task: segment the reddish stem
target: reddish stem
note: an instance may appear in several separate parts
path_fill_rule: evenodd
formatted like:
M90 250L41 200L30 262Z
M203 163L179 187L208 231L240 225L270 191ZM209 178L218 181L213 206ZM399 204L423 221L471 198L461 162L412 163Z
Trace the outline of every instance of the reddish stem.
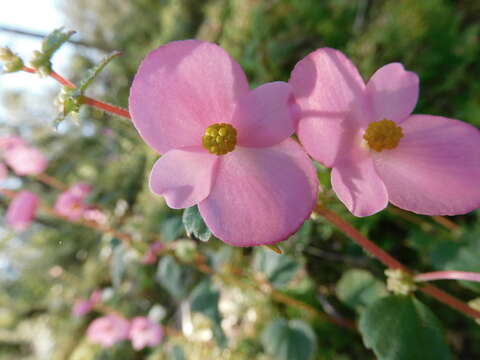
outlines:
M327 220L338 228L368 252L375 256L378 260L388 267L396 269L400 269L406 273L413 274L412 270L407 267L391 256L354 228L337 214L323 206L317 205L315 212L321 215ZM475 310L465 303L436 287L428 284L420 288L421 291L432 296L441 302L475 319L480 319L480 312Z
M480 273L459 271L438 271L436 272L431 272L419 274L414 277L414 281L419 282L437 280L446 280L450 279L457 280L463 280L476 282L480 282Z
M106 103L84 96L82 98L84 104L100 109L104 111L109 112L128 119L131 119L130 113L126 110L116 106ZM55 80L62 85L73 89L77 86L71 82L55 72L52 71L50 75ZM36 73L36 70L28 67L24 67L23 71L30 73Z

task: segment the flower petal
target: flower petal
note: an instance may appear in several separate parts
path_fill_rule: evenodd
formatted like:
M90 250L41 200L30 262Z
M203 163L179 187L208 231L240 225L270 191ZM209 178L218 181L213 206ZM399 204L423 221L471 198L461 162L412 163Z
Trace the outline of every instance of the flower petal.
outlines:
M366 124L371 113L366 100L364 83L354 64L343 54L335 49L323 48L312 53L297 63L291 75L289 83L293 86L294 92L300 111L300 119L298 133L300 140L310 155L325 165L331 167L340 157L345 135L350 136L350 132L362 124Z
M263 85L252 91L240 101L237 107L231 124L238 130L238 145L248 147L266 147L276 145L290 136L295 132L296 125L292 110L293 102L293 94L291 86L287 83L283 82L271 82Z
M214 177L215 167L218 157L209 153L202 148L198 147L191 148L171 150L164 155L155 163L150 176L150 188L152 192L165 197L168 206L175 209L191 207L204 199L209 195Z
M419 93L419 78L414 72L406 71L401 63L391 63L382 67L375 72L367 84L367 93L373 106L373 110L375 114L371 121L376 121L384 119L388 119L400 123L406 119L414 109L418 99Z
M231 153L223 157L220 162L215 183L209 196L199 204L200 213L213 234L229 244L236 246L251 246L275 243L286 239L298 229L310 214L315 203L318 183L314 166L300 146L290 138L273 147L256 149L239 147Z
M480 207L480 132L471 125L457 120L428 115L413 115L402 124L404 135L397 148L381 152L374 155L375 165L388 190L390 201L398 207L421 214L432 215L452 215L463 214Z
M388 203L388 196L386 188L376 171L372 160L368 154L363 154L363 156L358 156L335 166L332 171L331 176L332 187L338 197L354 216L362 217L372 215L384 209Z
M135 77L130 91L129 104L134 124L144 141L160 153L164 153L173 148L200 145L206 127L214 123L230 122L236 101L248 92L248 84L244 73L240 67L225 51L215 44L193 40L171 42L152 52L144 59Z

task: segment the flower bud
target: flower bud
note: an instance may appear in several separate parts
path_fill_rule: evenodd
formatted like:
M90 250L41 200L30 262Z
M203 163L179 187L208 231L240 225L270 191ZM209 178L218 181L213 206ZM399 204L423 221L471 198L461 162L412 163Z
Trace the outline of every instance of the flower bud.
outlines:
M7 47L0 47L0 60L5 61L10 61L12 57L14 57L15 56L13 52Z
M399 269L388 269L384 271L387 278L387 289L395 294L400 295L408 295L415 291L417 288L412 276L405 272Z

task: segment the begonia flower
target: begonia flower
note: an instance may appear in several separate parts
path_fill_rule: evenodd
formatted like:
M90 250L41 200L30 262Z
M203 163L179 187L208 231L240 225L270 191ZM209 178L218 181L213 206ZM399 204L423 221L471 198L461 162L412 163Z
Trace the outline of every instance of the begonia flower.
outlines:
M76 184L65 191L59 195L56 201L54 208L56 212L60 215L65 217L72 221L79 221L84 215L88 207L85 200L91 190L90 186L83 184Z
M85 315L91 311L94 307L96 305L101 302L102 297L102 293L101 290L97 290L93 291L89 298L90 299L80 299L76 300L72 310L72 312L75 316L80 317Z
M27 190L23 190L16 194L12 201L11 201L6 213L6 222L14 229L18 231L22 231L28 228L30 224L31 224L35 217L39 202L38 197L35 193Z
M6 166L3 162L0 162L0 181L4 179L8 176L8 170Z
M419 80L415 73L406 71L400 63L391 63L377 70L366 85L355 66L338 50L323 48L308 55L295 66L289 82L293 87L300 114L298 130L299 139L309 154L324 165L333 168L331 175L332 187L339 198L355 216L368 216L385 208L389 201L400 208L421 214L432 215L452 215L466 213L480 206L480 188L477 183L480 178L480 133L475 127L460 121L434 115L411 115L417 101L419 92Z
M87 338L92 342L100 345L105 348L110 348L115 344L128 338L130 325L129 321L119 316L112 314L98 318L91 322L87 330Z
M0 137L0 150L5 152L11 150L16 147L19 146L25 146L27 145L25 141L21 137L14 135L8 135Z
M27 146L23 146L19 145L14 147L10 149L5 152L5 160L7 164L11 167L16 174L20 176L33 175L37 175L41 173L46 169L48 165L48 161L46 157L37 149L33 147Z
M160 343L163 337L163 331L160 325L152 321L146 317L136 317L132 319L129 333L129 337L132 343L132 347L136 350L141 350L146 347L154 347Z
M299 145L288 137L294 133L296 121L291 108L293 99L290 85L283 82L267 83L250 92L245 74L237 63L222 49L215 44L192 40L171 42L150 53L143 61L136 75L130 92L129 105L134 124L144 141L163 156L154 165L150 178L151 191L164 197L171 208L186 208L197 204L202 217L214 235L227 243L237 246L250 246L275 243L284 240L296 231L310 214L315 203L318 183L313 165Z

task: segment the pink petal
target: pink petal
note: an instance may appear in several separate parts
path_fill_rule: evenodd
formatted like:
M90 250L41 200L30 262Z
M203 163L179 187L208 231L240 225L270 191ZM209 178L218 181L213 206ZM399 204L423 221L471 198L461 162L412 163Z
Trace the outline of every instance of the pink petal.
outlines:
M419 77L413 72L406 71L401 63L392 63L384 66L376 71L367 84L367 93L373 105L373 110L375 114L371 121L376 121L384 119L388 119L400 123L406 119L414 109L418 99L419 91Z
M451 215L462 214L472 211L480 206L480 132L472 126L454 119L428 115L413 115L402 124L404 135L397 148L374 154L374 159L377 170L388 190L390 201L398 207L421 214L432 215Z
M194 205L205 199L209 195L214 177L218 157L209 153L204 149L200 147L194 148L171 150L164 155L155 163L150 176L150 188L152 192L165 197L168 206L176 209L189 207Z
M315 203L318 183L314 166L298 144L289 138L278 145L268 148L238 148L221 158L215 182L209 197L199 204L200 213L213 234L229 244L236 246L251 246L275 243L286 239L298 229L310 214Z
M340 160L345 136L350 137L352 132L362 124L368 123L368 119L371 115L364 92L365 85L357 69L346 56L336 50L328 48L322 48L312 53L299 62L294 68L289 82L293 86L294 92L300 111L300 119L298 131L299 138L309 154L317 160L329 167L333 166L336 161Z
M22 231L26 229L31 223L35 217L39 202L38 197L35 193L25 190L18 193L11 202L7 210L6 215L6 222L17 231Z
M215 44L192 40L172 42L162 46L148 55L142 63L136 75L130 92L129 105L134 124L142 137L148 144L160 153L165 153L170 149L201 144L201 140L206 128L213 123L230 122L236 101L248 92L248 84L242 69L225 51Z
M20 176L31 175L37 175L43 172L48 166L48 162L46 158L37 148L24 146L19 145L14 147L13 149L7 151L5 155L5 160L7 164L11 167L16 174Z
M377 213L386 207L388 203L388 196L385 185L377 174L373 163L370 157L365 153L360 153L357 157L343 162L335 166L332 171L331 176L332 187L338 197L353 215L360 217L368 216ZM358 149L359 152L365 151Z
M5 164L1 162L0 163L0 181L7 177L8 175L8 170Z
M281 82L271 82L263 85L252 91L239 102L232 121L232 125L238 130L238 144L247 147L264 147L276 145L294 133L296 125L291 108L293 104L293 95L291 86L287 83Z

